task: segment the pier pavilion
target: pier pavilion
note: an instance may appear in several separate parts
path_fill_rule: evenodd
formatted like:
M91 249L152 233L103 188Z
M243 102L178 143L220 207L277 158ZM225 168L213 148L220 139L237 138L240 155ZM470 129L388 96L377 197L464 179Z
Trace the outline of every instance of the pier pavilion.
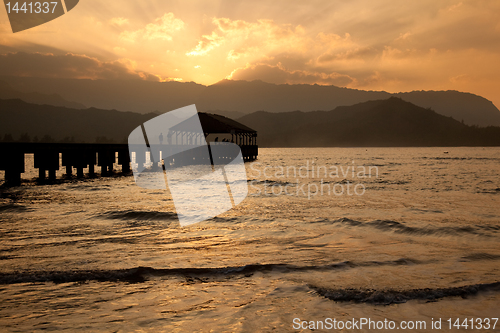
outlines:
M214 139L218 142L213 142L213 136L228 136L227 140L238 145L241 149L243 158L246 161L251 161L257 159L258 154L257 137L257 132L254 130L234 120L220 115L205 113L198 113L198 117L204 133L204 138L195 137L191 140L199 140L208 139L210 135L212 140L206 140L213 143L221 142L221 140ZM196 136L202 133L193 133L189 130L194 127L191 123L194 119L189 119L171 128L172 132L171 143L182 142L184 136L190 137L190 135ZM230 134L231 139L228 138ZM190 142L188 138L188 143Z

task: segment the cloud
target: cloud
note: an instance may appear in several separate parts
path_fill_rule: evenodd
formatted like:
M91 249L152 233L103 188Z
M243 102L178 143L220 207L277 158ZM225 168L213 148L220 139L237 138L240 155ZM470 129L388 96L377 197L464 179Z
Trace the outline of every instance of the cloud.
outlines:
M451 5L451 6L446 9L451 12L456 10L464 4L461 2L458 3L453 5Z
M197 45L185 54L191 57L199 57L199 61L215 63L220 67L230 68L230 75L226 77L241 80L253 80L257 79L273 83L304 83L331 84L344 86L353 83L354 79L348 75L337 72L334 68L339 66L332 64L323 65L317 58L322 55L330 56L332 59L342 52L347 53L355 51L362 55L361 47L355 43L347 32L342 35L321 32L316 34L310 32L301 25L283 24L267 19L262 19L251 22L226 18L213 18L211 22L215 27L210 33L202 35ZM214 66L203 66L209 68Z
M410 37L413 34L410 32L405 32L407 33L402 34L404 33L400 33L400 35L397 39L396 37L396 41L400 40L404 40Z
M228 18L213 18L212 23L215 27L210 33L202 36L196 47L186 54L192 57L196 56L201 61L216 63L221 67L231 68L227 78L238 80L260 80L272 83L281 84L286 83L290 84L303 83L344 86L356 84L357 80L353 77L346 74L345 62L351 58L358 58L380 56L382 52L370 47L363 47L353 40L349 33L339 34L323 32L313 33L301 25L283 24L263 19L252 22L241 20L232 20ZM342 67L342 73L337 70ZM338 64L343 61L342 66Z
M224 38L220 36L216 33L214 32L213 31L211 35L203 35L197 46L191 51L187 53L186 54L186 55L191 56L199 56L204 55L211 51L213 49L219 46L224 42Z
M157 40L155 39L170 41L173 39L172 35L176 32L184 29L185 24L181 19L175 18L174 13L165 13L162 17L158 18L152 23L147 24L144 28L134 31L125 31L120 34L120 38L125 41L134 42L141 39L146 40Z
M339 50L332 52L327 52L323 54L318 57L318 63L327 63L333 61L345 60L368 59L372 59L380 55L382 53L377 48L369 46L370 47L353 47L355 48L339 51Z
M154 81L160 81L160 78L149 73L135 70L133 62L126 60L121 60L108 62L104 62L88 56L68 53L64 55L56 55L50 54L17 52L17 53L0 54L0 71L3 75L33 77L64 78L89 79L138 79Z
M454 83L455 84L460 84L469 83L471 80L471 76L466 74L462 74L450 78L450 82Z
M113 25L120 27L124 25L128 25L129 24L129 20L125 18L121 17L115 17L110 20L110 24Z
M420 56L418 51L419 50L406 48L406 49L395 48L387 45L382 53L382 57L384 58L388 58L389 60L402 59L415 58L416 56Z
M315 72L303 70L288 70L279 63L275 66L264 64L249 65L244 68L240 68L233 71L227 78L234 80L244 80L248 81L257 80L261 80L270 83L281 84L285 83L290 84L313 84L328 85L345 86L355 81L350 76L332 72L334 73Z
M194 49L186 53L188 56L202 56L225 44L228 49L222 50L227 59L231 60L263 54L263 52L271 52L277 49L284 50L293 48L297 52L303 43L298 42L299 35L303 34L304 30L300 25L293 27L289 24L278 24L271 20L266 20L262 19L255 22L248 22L241 20L233 20L226 18L213 18L212 22L217 28L210 33L203 35Z
M100 60L78 70L54 72L70 77L140 77L138 68L155 74L174 77L205 84L212 84L230 75L235 78L258 79L279 83L329 82L354 88L390 90L394 92L416 89L459 89L482 94L500 104L498 95L500 70L498 55L500 51L500 1L484 0L428 0L395 2L391 0L319 1L306 2L297 0L255 1L223 1L220 6L208 6L201 0L179 2L173 7L163 0L149 0L145 2L107 1L99 4L100 11L93 10L94 6L79 8L80 15L71 15L72 19L60 19L21 34L12 34L5 12L0 11L0 53L23 51L29 53L38 52L64 56L67 52L90 55ZM26 64L25 71L32 75L52 75L52 70L43 71ZM13 73L13 69L4 65L6 58L1 56L0 73ZM111 60L132 58L138 65Z

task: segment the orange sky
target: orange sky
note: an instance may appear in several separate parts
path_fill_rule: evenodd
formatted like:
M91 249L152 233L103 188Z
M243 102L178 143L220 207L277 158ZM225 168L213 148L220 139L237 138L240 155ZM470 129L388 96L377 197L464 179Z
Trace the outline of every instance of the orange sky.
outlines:
M92 78L125 78L136 77L152 80L176 80L210 84L225 78L248 80L260 79L272 83L306 83L329 84L367 90L385 90L391 92L418 90L455 90L471 92L486 97L500 107L500 0L457 1L453 0L427 1L349 0L301 1L294 0L256 1L147 0L141 1L117 0L102 1L82 0L71 12L44 25L14 34L10 29L5 8L0 9L0 74L35 76Z

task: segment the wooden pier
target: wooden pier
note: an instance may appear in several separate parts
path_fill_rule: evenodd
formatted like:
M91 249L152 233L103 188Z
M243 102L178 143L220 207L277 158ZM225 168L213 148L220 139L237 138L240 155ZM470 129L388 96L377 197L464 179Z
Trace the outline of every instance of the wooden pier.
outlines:
M101 144L57 143L0 143L0 170L5 170L5 183L11 186L18 186L21 182L21 174L25 172L25 154L34 154L34 168L38 169L39 179L43 180L47 179L52 181L56 179L56 171L62 167L66 167L66 175L72 175L73 168L77 169L76 177L84 177L84 169L88 168L88 173L90 177L96 176L96 166L100 167L100 172L101 176L106 176L113 173L113 164L117 162L122 166L122 172L130 172L130 161L128 148L128 144Z
M230 148L229 144L233 143L240 147L244 162L256 160L258 155L257 136L256 131L236 121L223 116L206 113L198 113L196 118L192 117L172 127L168 132L165 144L155 144L143 146L133 144L41 143L0 142L0 170L5 170L5 183L9 186L17 186L21 184L21 174L25 172L25 154L34 154L34 166L39 172L39 180L43 181L47 179L53 182L56 178L56 172L63 166L66 170L66 176L72 176L73 168L76 168L76 177L84 178L84 169L88 169L88 175L92 177L96 176L96 166L100 167L100 176L108 176L113 174L113 164L121 165L123 173L129 173L132 169L132 162L145 166L147 162L160 163L160 161L150 161L150 152L155 156L168 156L167 160L162 162L165 166L174 167L201 163L222 164L235 157L240 152ZM227 144L228 150L217 149L227 156L218 156L216 160L205 152L199 152L207 146L215 145L222 149ZM200 122L203 132L192 132L192 121ZM210 140L209 135L214 136L219 135L225 138L218 142L218 136ZM135 160L130 160L133 155Z
M131 153L134 152L136 163L146 163L150 160L144 151L138 154L132 146L129 153L129 144L108 144L66 143L20 143L16 142L10 143L0 142L0 170L5 170L5 183L9 186L19 186L21 182L21 174L25 172L25 154L34 154L34 166L38 171L40 181L48 180L49 182L56 180L56 172L64 166L66 176L72 176L74 167L76 171L76 178L85 178L84 169L88 169L88 176L93 177L97 176L96 166L100 168L100 177L110 176L114 173L113 164L121 165L122 172L126 174L131 172ZM258 155L258 145L247 145L240 145L244 161L254 161ZM183 161L184 166L187 157L193 149L183 146L184 153L177 154L177 161ZM167 146L155 148L161 151ZM170 149L175 148L171 144Z

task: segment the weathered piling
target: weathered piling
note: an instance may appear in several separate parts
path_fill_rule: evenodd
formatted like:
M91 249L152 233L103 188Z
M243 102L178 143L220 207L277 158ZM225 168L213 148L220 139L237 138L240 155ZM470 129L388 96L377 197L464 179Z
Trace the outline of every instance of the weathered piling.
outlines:
M17 186L21 184L21 174L25 172L24 154L14 149L6 149L3 155L2 161L0 164L0 169L5 170L5 180L8 185L13 186Z
M50 180L55 180L56 176L56 171L59 170L59 165L60 155L57 150L43 149L36 149L34 152L34 167L39 169L39 180L45 180L45 174L48 169L48 171Z
M109 176L113 174L115 162L122 166L122 173L129 173L131 169L132 155L135 155L135 163L142 165L146 164L148 152L153 150L153 162L161 168L160 153L164 160L165 167L174 166L211 163L202 159L204 155L198 151L205 149L205 146L192 146L192 149L186 149L186 145L167 145L155 147L136 147L125 144L87 144L65 143L12 143L0 142L0 170L5 170L5 183L10 186L19 186L21 182L21 174L25 172L25 154L34 154L34 168L38 169L39 181L52 181L56 180L56 173L62 165L66 170L66 176L72 176L73 168L76 168L76 176L80 178L84 177L84 169L88 168L88 177L95 177L95 165L101 166L101 176ZM256 145L240 145L244 161L251 161L257 158L258 151ZM150 157L148 162L152 162Z
M105 149L100 149L97 153L97 159L98 163L97 163L101 168L101 176L107 176L112 174L113 172L113 165L116 161L116 152L115 150Z
M38 169L39 180L46 181L48 171L48 180L53 182L56 178L56 172L62 166L66 168L66 176L71 176L73 172L73 167L77 170L76 174L78 178L84 177L84 169L88 168L90 178L95 176L95 165L98 164L102 169L102 175L105 176L112 174L117 152L121 153L120 163L125 173L130 172L130 159L128 156L128 144L86 144L64 143L15 143L0 143L0 170L5 170L5 180L7 185L12 186L17 186L21 184L21 174L25 172L25 154L34 154L34 168ZM96 158L99 154L99 160Z
M118 151L118 164L122 166L122 172L127 173L131 171L131 167L130 164L131 160L130 159L130 155L128 149L123 149Z

